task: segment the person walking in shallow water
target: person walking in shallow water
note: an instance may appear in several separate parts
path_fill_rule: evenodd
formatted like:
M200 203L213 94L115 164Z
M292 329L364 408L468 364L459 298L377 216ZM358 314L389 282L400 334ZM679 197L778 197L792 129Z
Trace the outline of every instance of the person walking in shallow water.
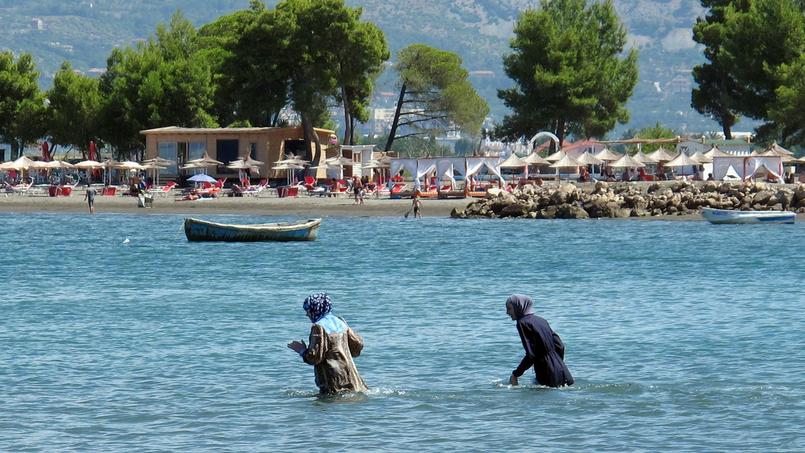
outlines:
M89 211L92 215L95 211L94 207L95 197L97 193L95 189L91 187L91 185L87 183L85 195L84 199L87 201Z
M560 337L551 328L546 320L534 314L532 300L528 297L520 294L510 296L506 301L506 313L517 322L517 329L523 346L525 350L525 355L518 366L512 373L509 380L510 385L518 385L518 378L523 375L525 371L533 366L537 382L542 385L553 387L559 387L573 384L574 380L563 360L565 347Z
M291 341L287 346L299 354L306 363L314 366L315 383L319 388L321 394L334 394L346 392L365 392L367 388L354 363L353 358L359 356L363 347L363 339L349 327L344 319L331 313L332 305L331 298L324 292L309 295L304 301L303 307L312 323L309 339L309 345L305 345L304 341Z

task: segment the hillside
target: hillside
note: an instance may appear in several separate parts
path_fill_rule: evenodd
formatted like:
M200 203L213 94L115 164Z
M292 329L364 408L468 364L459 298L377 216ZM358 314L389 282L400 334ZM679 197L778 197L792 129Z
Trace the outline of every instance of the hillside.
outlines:
M0 48L32 52L43 75L43 85L47 88L62 60L70 60L77 69L94 72L92 68L104 68L106 58L113 47L129 45L152 34L157 23L167 21L175 10L179 9L196 24L201 25L231 11L247 7L249 0L173 0L25 0L0 0ZM376 23L385 31L393 52L416 41L458 52L462 57L478 90L491 104L493 117L501 118L506 108L497 100L496 89L512 84L501 68L501 57L507 50L512 28L519 11L537 3L532 1L513 0L347 0L350 5L363 7L365 19ZM696 131L718 129L716 125L690 109L691 69L703 57L691 39L690 27L703 11L696 0L615 0L616 7L629 32L630 43L640 50L640 80L629 106L633 117L628 127L636 128L660 122L669 127ZM386 76L379 91L392 91L392 76Z

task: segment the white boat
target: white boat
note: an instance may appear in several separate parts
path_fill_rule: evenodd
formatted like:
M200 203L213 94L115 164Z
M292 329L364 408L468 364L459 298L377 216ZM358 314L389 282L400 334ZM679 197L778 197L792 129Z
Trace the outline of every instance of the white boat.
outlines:
M702 215L705 219L714 224L736 224L779 223L791 224L795 222L796 218L796 213L788 211L749 211L727 210L708 208L702 208Z

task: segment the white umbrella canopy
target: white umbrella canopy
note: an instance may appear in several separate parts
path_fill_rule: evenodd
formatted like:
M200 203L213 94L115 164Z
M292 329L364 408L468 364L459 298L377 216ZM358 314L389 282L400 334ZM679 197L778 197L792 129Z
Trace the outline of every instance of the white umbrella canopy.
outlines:
M700 163L684 153L681 153L673 159L666 163L665 166L670 167L695 166L701 165Z
M306 168L304 165L292 163L282 163L271 168L274 170L283 171L287 171L288 184L290 185L291 171L289 170L298 170Z
M58 160L52 160L54 161L47 162L48 166L48 168L55 169L70 169L75 168L75 166L66 161Z
M273 162L278 165L286 164L290 164L303 165L309 163L309 161L302 159L300 156L292 154L287 154L284 159Z
M706 158L711 159L711 160L716 157L729 157L732 155L720 150L717 146L714 145L711 149L703 154Z
M497 165L501 168L523 168L529 165L513 153L509 157Z
M600 151L593 156L603 161L616 161L624 155L614 152L606 147Z
M167 167L176 164L176 161L164 158L157 156L157 157L149 159L144 160L140 163L145 166L145 165L154 164L158 166L162 166Z
M26 170L35 162L26 156L22 156L17 159L13 161L4 164L4 169L21 171Z
M648 154L638 151L635 155L631 156L633 159L639 162L646 164L655 164L659 162L654 159Z
M93 169L106 167L104 163L92 160L85 160L73 165L75 169Z
M690 156L690 157L701 164L705 163L709 163L713 162L713 159L709 157L705 156L705 154L701 152L697 152Z
M522 161L530 165L541 166L549 166L551 162L548 161L540 156L539 156L537 152L532 152L523 158L521 158Z
M146 168L139 163L132 161L123 161L121 162L116 162L110 165L110 167L122 170L142 170Z
M334 157L326 159L325 163L329 165L340 166L350 166L354 165L353 160L342 156Z
M635 159L631 156L627 154L623 156L619 159L613 162L609 165L614 168L640 168L645 167L645 164Z
M577 160L570 156L566 154L560 159L549 166L555 168L570 168L582 166L584 165Z
M247 156L244 162L249 165L257 167L257 166L264 165L265 163L261 161L254 159L250 156Z
M775 141L765 150L767 151L771 151L778 155L782 157L785 156L793 157L794 153L782 147Z
M596 157L592 154L588 152L584 152L577 159L578 162L585 165L602 165L605 161Z
M32 161L30 165L27 167L30 169L37 169L37 170L41 169L45 169L49 168L48 163L49 162L41 161Z
M545 160L549 162L556 162L561 160L568 155L563 151L560 150L546 157Z
M672 155L663 147L661 147L648 155L657 162L665 162L670 161L674 159L674 155Z
M223 165L223 162L214 159L209 156L208 152L205 151L204 155L200 158L187 161L187 164L195 164L206 167L218 165Z

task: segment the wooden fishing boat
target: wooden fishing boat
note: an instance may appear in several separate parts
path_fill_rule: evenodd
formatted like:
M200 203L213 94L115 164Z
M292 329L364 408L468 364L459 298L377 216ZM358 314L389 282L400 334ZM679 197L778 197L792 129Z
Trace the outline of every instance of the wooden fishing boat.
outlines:
M790 224L795 222L796 218L796 213L787 211L749 211L727 210L708 208L702 208L702 215L705 219L714 224L737 224L780 223Z
M184 229L188 241L213 241L236 242L279 241L311 241L316 239L318 229L321 223L321 219L313 219L295 222L289 222L258 224L223 224L191 218L185 218L184 223Z

